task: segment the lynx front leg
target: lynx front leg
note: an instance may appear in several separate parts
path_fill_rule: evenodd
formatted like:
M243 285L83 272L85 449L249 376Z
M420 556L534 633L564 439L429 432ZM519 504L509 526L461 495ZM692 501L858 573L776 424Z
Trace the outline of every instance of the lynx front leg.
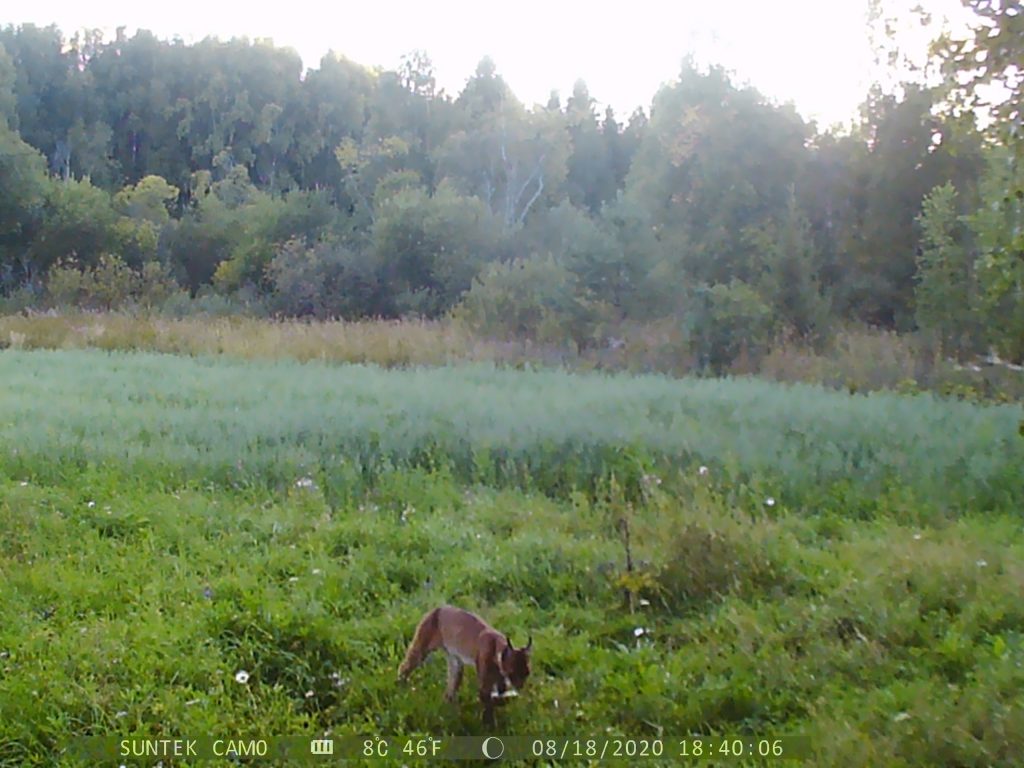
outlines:
M457 697L457 692L462 681L464 668L463 663L454 655L448 655L448 671L447 686L445 694L445 699L450 703L455 702Z
M483 710L483 722L485 726L495 726L494 710L495 698L498 692L497 680L491 675L487 673L484 664L478 662L477 666L479 690L479 697Z

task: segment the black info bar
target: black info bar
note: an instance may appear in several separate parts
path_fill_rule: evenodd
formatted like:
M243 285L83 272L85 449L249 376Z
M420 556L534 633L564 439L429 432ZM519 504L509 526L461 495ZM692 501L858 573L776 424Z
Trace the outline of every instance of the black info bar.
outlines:
M345 760L412 760L416 759L512 761L523 760L562 761L597 760L717 761L770 762L805 759L810 753L806 740L794 735L760 735L741 734L730 736L636 737L599 735L561 736L381 736L286 736L278 737L224 736L144 738L92 737L77 739L68 746L67 754L96 764L148 763L168 758L186 762L212 760L241 760L247 763L271 762L334 763Z

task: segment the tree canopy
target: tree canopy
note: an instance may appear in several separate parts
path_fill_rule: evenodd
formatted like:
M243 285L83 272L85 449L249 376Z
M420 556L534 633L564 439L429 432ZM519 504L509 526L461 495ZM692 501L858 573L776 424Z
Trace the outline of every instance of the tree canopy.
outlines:
M1020 39L1020 4L963 0L977 12L978 27L971 39L936 43L948 79L940 85L905 84L897 95L872 88L852 132L823 131L717 68L686 61L645 110L619 117L580 79L568 97L528 108L516 98L494 61L485 57L457 95L439 91L429 55L413 50L395 71L366 68L332 51L306 72L295 52L261 40L164 41L145 30L107 40L89 30L67 38L56 27L8 26L0 29L0 292L45 301L47 276L53 269L91 271L115 256L126 269L172 279L193 295L209 292L248 297L280 313L322 316L441 316L469 301L476 310L460 312L499 327L483 301L508 307L515 325L562 320L576 344L599 344L621 323L673 319L695 345L718 344L704 356L715 364L778 333L821 339L837 322L858 321L898 330L935 329L946 345L1020 347L991 325L994 315L1020 316ZM996 123L987 131L976 128L977 87L997 82L1014 97L991 107Z

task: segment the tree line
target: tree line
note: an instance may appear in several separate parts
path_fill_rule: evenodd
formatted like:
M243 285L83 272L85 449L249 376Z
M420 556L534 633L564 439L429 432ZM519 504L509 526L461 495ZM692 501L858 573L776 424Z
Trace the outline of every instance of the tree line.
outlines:
M871 88L852 131L823 131L719 69L684 62L678 77L624 122L598 104L582 80L564 102L555 92L543 106L520 103L489 59L483 59L458 95L439 90L428 55L411 53L395 71L366 68L332 52L306 72L296 52L261 41L208 39L192 45L142 32L104 42L96 31L65 37L56 27L10 26L0 29L0 292L8 309L49 303L110 308L128 304L191 311L213 300L289 316L348 318L457 315L488 336L590 345L607 343L624 325L667 322L681 329L699 360L720 370L741 354L756 355L782 332L819 342L846 321L930 334L947 353L962 355L992 348L1015 360L1024 355L1024 233L1022 225L1019 112L997 104L993 124L981 131L963 74L1012 86L1013 63L1021 60L1020 16L980 7L975 38L936 45L946 76L939 85L905 84L895 95ZM979 65L977 51L987 45L988 65Z

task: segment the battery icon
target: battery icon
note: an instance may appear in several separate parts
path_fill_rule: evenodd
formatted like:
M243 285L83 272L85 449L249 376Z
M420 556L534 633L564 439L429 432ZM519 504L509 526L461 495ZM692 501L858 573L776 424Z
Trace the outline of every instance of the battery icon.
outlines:
M314 755L333 755L334 747L334 743L333 739L315 739L310 741L310 752Z

